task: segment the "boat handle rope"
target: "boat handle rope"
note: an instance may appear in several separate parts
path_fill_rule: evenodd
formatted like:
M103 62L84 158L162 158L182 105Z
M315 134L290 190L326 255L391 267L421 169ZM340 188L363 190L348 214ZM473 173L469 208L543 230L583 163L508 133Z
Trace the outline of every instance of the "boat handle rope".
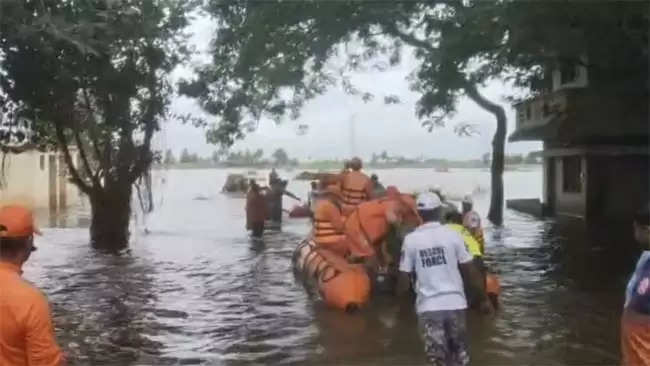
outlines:
M310 246L308 240L303 240L298 246L294 252L293 256L293 260L296 261L297 261L298 257L299 256L302 249L307 246Z
M329 265L325 259L325 258L321 256L318 256L314 258L317 258L321 260L315 265L314 278L317 279L320 275ZM322 263L325 263L325 267L324 267L321 269L320 267Z
M328 278L323 277L321 280L323 283L326 283L338 276L341 272L328 263L323 270L324 271L321 271L323 275L326 275L325 270L326 272L328 268L332 268L333 270L332 275Z
M341 272L328 263L325 258L321 255L312 247L311 250L305 257L304 262L303 271L309 267L315 260L320 259L320 261L316 264L313 277L318 280L321 275L324 277L320 279L323 283L327 282L338 276ZM297 258L301 250L306 246L310 246L308 241L303 241L298 247L294 253L294 258L298 259ZM325 277L327 270L331 268L333 269L332 273L329 277ZM319 269L319 268L323 262L325 262L325 266Z
M314 250L313 250L309 252L305 257L303 269L308 269L309 266L316 257L317 259L318 253ZM316 271L317 270L313 271L316 272Z
M314 275L314 279L318 280L322 275L323 277L319 279L324 283L329 281L338 276L341 272L328 263L325 257L319 254L317 250L313 249L310 253L308 253L305 259L305 268L312 264L316 259L321 260L315 265ZM327 275L327 269L333 269L332 275L328 277L324 277ZM325 263L325 266L319 269L322 263ZM309 258L312 254L316 254L310 258Z

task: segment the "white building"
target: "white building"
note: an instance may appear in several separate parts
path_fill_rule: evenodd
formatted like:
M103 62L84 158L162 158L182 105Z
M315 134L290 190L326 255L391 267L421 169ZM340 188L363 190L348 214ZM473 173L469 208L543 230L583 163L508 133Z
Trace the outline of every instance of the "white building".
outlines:
M69 174L64 159L63 153L57 152L42 152L35 150L28 150L17 154L13 153L0 154L0 164L4 164L4 169L0 169L0 206L12 203L20 203L36 209L49 209L55 211L77 205L80 201L81 195L79 189L69 181ZM71 149L73 161L77 161L77 152Z

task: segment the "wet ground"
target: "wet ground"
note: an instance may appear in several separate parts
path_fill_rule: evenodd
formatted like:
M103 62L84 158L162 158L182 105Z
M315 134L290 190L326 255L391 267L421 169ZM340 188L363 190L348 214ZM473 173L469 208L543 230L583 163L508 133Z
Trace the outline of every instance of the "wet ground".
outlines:
M119 256L97 253L90 248L85 224L84 210L72 212L64 219L48 220L53 224L64 224L69 228L48 228L36 244L40 247L25 269L25 277L43 289L52 302L58 339L69 354L73 365L215 365L264 364L411 365L425 363L411 304L388 297L377 298L370 308L352 316L327 309L294 278L291 268L291 254L298 241L309 231L305 220L286 220L282 231L266 233L263 244L250 241L245 233L243 199L217 194L228 172L218 170L198 171L165 171L166 181L156 191L157 210L145 220L150 234L143 234L144 223L139 218L130 251ZM609 365L618 363L618 323L626 274L631 271L633 258L623 257L621 248L631 249L634 243L614 238L586 239L579 226L535 219L508 211L504 229L486 228L488 263L500 276L503 288L502 309L493 320L470 315L471 354L474 365ZM486 187L490 177L483 171L436 173L426 170L379 170L381 180L408 190L437 183L458 196L475 189L479 211L487 211L488 196L475 187ZM506 172L506 191L509 198L539 197L541 189L541 172ZM289 187L304 198L307 182L292 182Z

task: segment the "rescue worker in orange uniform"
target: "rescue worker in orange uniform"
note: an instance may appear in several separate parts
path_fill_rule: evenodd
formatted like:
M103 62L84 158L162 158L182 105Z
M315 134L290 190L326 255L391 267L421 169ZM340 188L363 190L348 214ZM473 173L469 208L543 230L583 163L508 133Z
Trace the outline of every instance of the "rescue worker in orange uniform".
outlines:
M21 206L6 206L0 209L0 365L23 366L60 366L65 364L64 356L55 339L53 326L48 302L45 296L37 289L21 278L23 264L28 260L32 252L36 250L34 246L34 234L40 234L35 225L31 211Z
M247 192L246 205L246 229L251 231L252 238L261 238L265 228L265 221L268 216L268 209L266 199L262 194L258 185L252 178L249 185L250 187L248 194Z
M421 222L416 209L415 203L410 197L403 195L393 186L388 186L386 197L361 203L346 220L345 227L345 233L347 234L351 261L364 261L371 267L377 267L386 268L392 260L388 252L386 237L392 225L398 225L403 222L416 226Z
M370 178L365 174L361 172L362 166L362 162L360 158L356 157L350 160L350 171L342 175L341 180L341 189L343 197L343 211L346 216L350 214L354 209L358 205L373 198L374 187Z
M320 199L316 202L313 224L313 237L318 247L328 249L344 257L348 255L348 249L347 238L344 232L345 224L345 219L342 213L341 203L342 199L340 188L335 185L329 185Z

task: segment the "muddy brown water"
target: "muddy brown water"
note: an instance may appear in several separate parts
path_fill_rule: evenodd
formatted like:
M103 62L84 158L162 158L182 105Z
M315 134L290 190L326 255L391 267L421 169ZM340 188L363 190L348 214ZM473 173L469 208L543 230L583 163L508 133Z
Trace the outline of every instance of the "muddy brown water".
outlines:
M291 252L308 231L307 221L286 219L281 231L265 233L263 243L252 242L244 231L244 200L217 193L229 170L180 170L163 172L165 184L158 183L155 195L158 208L146 218L147 235L143 234L144 223L138 218L130 250L120 255L99 254L88 246L87 205L55 217L38 216L47 227L44 236L37 239L38 250L25 268L24 276L46 292L52 304L57 337L74 365L228 365L261 364L424 365L424 356L411 303L385 296L376 298L369 308L352 316L328 309L295 279L291 267ZM501 311L491 320L470 314L470 342L473 365L609 365L618 363L618 330L625 278L631 272L634 258L621 255L635 244L615 238L586 239L584 232L551 220L539 220L508 210L504 228L486 228L488 265L500 275L503 290ZM409 191L437 183L457 197L478 187L486 188L490 178L486 171L469 170L438 173L428 170L399 169L378 171L381 180ZM541 170L505 173L507 197L539 197L541 193ZM475 198L480 212L486 213L489 197L478 190ZM305 198L308 182L292 182L289 189Z

